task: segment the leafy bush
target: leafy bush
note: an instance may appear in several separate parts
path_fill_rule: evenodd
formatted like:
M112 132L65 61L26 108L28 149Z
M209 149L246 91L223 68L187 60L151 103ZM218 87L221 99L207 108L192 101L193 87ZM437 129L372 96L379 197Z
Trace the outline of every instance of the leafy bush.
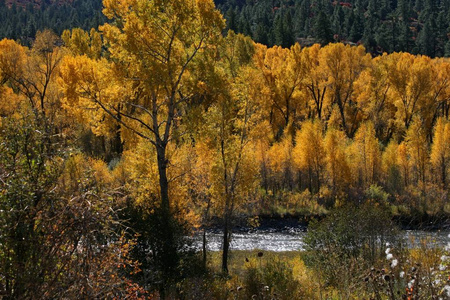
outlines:
M166 214L163 210L157 207L151 209L142 206L138 206L133 203L128 203L127 207L123 210L123 214L122 218L128 220L128 224L138 236L136 245L131 252L132 258L140 263L141 272L133 275L133 279L135 280L148 291L158 291L163 299L163 295L172 295L178 292L176 288L181 282L187 278L194 278L201 277L205 271L200 257L195 249L192 245L192 241L187 238L188 232L186 228L174 217Z
M50 130L28 115L21 118L6 120L0 130L0 203L0 295L6 299L68 299L127 298L131 294L137 296L143 292L141 288L122 276L122 269L129 268L131 272L136 271L128 255L133 246L133 242L124 238L120 231L124 229L117 220L117 204L121 198L106 182L99 182L104 178L96 178L96 173L101 171L101 163L94 160L85 160L82 155L68 155L67 150L62 147L57 135L47 134Z
M384 247L387 241L401 249L398 231L392 222L386 208L372 203L367 203L359 207L350 206L337 209L320 222L316 221L311 223L304 241L306 250L304 256L305 263L319 273L320 277L324 281L322 285L335 287L341 290L345 290L349 293L358 285L358 278L368 267L376 264L384 255Z

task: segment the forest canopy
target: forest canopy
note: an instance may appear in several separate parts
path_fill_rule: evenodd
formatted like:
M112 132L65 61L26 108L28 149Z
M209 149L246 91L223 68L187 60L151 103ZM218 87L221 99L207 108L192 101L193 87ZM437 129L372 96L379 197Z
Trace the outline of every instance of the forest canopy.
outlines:
M310 46L315 43L326 44L330 42L339 42L364 45L367 51L375 55L402 51L434 57L450 56L450 4L444 0L385 0L381 1L371 0L353 0L341 1L319 0L216 0L215 3L226 20L226 29L249 36L255 41L271 47L275 45L289 47L298 42L303 46ZM0 37L21 40L23 44L30 45L37 31L47 28L51 29L59 35L66 29L81 28L88 31L92 28L96 28L107 21L101 12L102 8L101 0L49 1L10 1L0 0Z
M223 234L221 270L228 274L229 247L234 225L256 216L275 215L318 216L348 205L386 209L389 217L417 218L450 215L450 59L400 52L372 56L364 46L345 43L315 43L310 46L293 45L274 46L257 43L248 36L225 29L230 26L211 0L183 1L103 0L103 14L109 21L94 29L73 28L56 33L48 30L37 31L29 46L7 38L0 41L0 250L0 293L12 299L29 298L32 291L41 298L69 298L81 295L85 298L130 298L157 293L163 298L187 279L206 269L206 253L200 260L188 240L193 228L205 230L213 224L219 226ZM243 8L257 3L247 1Z

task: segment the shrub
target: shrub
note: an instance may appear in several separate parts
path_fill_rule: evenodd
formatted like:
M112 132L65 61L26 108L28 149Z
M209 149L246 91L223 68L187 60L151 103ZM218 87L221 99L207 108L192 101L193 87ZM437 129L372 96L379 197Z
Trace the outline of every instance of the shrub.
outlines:
M192 245L192 241L188 237L188 230L181 222L171 215L168 216L163 210L157 207L148 209L148 207L138 206L130 202L123 211L122 219L128 219L127 223L138 236L136 245L131 252L133 259L139 262L142 271L133 275L133 279L135 280L148 291L158 291L162 297L166 295L172 295L177 293L176 286L186 278L192 278L201 277L205 271L200 257L195 249Z
M359 283L358 279L368 267L376 264L384 255L384 245L388 242L401 249L398 231L391 220L387 208L369 202L359 207L349 206L337 209L320 222L315 221L310 224L305 240L305 251L304 258L306 265L317 271L325 286L332 286L350 293Z
M239 296L243 299L297 299L301 294L299 282L294 278L292 269L285 261L275 258L268 261L263 264L259 263L249 265L243 278L243 292Z

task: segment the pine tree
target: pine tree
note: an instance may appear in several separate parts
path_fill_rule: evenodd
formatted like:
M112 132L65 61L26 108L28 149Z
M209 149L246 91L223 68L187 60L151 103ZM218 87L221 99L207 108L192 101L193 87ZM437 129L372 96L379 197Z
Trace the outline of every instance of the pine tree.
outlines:
M435 38L436 30L436 25L433 19L428 19L423 28L420 32L417 39L417 45L420 53L424 54L431 57L435 57L436 51L436 36Z
M236 32L237 30L236 10L231 7L230 7L226 13L225 15L227 28L228 30L232 30Z
M316 19L314 28L315 38L323 45L325 45L333 41L333 34L331 30L331 25L327 15L325 13L321 12L320 12Z
M450 57L450 39L445 45L445 57Z
M364 45L368 52L375 54L376 52L376 48L377 44L374 33L375 31L374 27L375 22L371 16L369 16L365 21L363 37L362 36L362 41Z
M413 34L407 22L401 21L399 25L400 26L399 31L400 31L399 40L399 50L407 52L411 52L413 45L413 39L412 41Z
M349 35L349 39L354 42L356 43L356 42L360 41L363 36L364 30L364 26L363 17L360 13L356 13L355 16L354 21L351 28Z
M340 37L342 36L344 28L343 30L343 28L345 20L345 14L342 8L342 6L338 5L336 5L332 16L332 31Z
M268 33L269 29L264 25L262 24L258 24L253 34L253 38L255 42L267 45L269 44L269 38Z

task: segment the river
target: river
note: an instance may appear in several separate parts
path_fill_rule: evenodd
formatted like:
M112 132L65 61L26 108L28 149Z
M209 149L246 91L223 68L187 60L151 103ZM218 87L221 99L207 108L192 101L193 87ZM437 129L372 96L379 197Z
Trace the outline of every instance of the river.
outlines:
M240 232L232 234L232 240L230 246L232 250L253 250L257 249L265 251L271 251L278 252L303 250L303 239L307 232L294 229L283 231L260 231ZM410 230L404 230L403 233L405 239L410 247L418 247L422 241L426 241L428 246L439 247L443 247L450 242L449 235L450 231L432 231ZM221 248L222 238L222 234L217 232L207 232L207 249L210 251L219 251ZM201 235L199 234L194 236L195 246L201 250Z

